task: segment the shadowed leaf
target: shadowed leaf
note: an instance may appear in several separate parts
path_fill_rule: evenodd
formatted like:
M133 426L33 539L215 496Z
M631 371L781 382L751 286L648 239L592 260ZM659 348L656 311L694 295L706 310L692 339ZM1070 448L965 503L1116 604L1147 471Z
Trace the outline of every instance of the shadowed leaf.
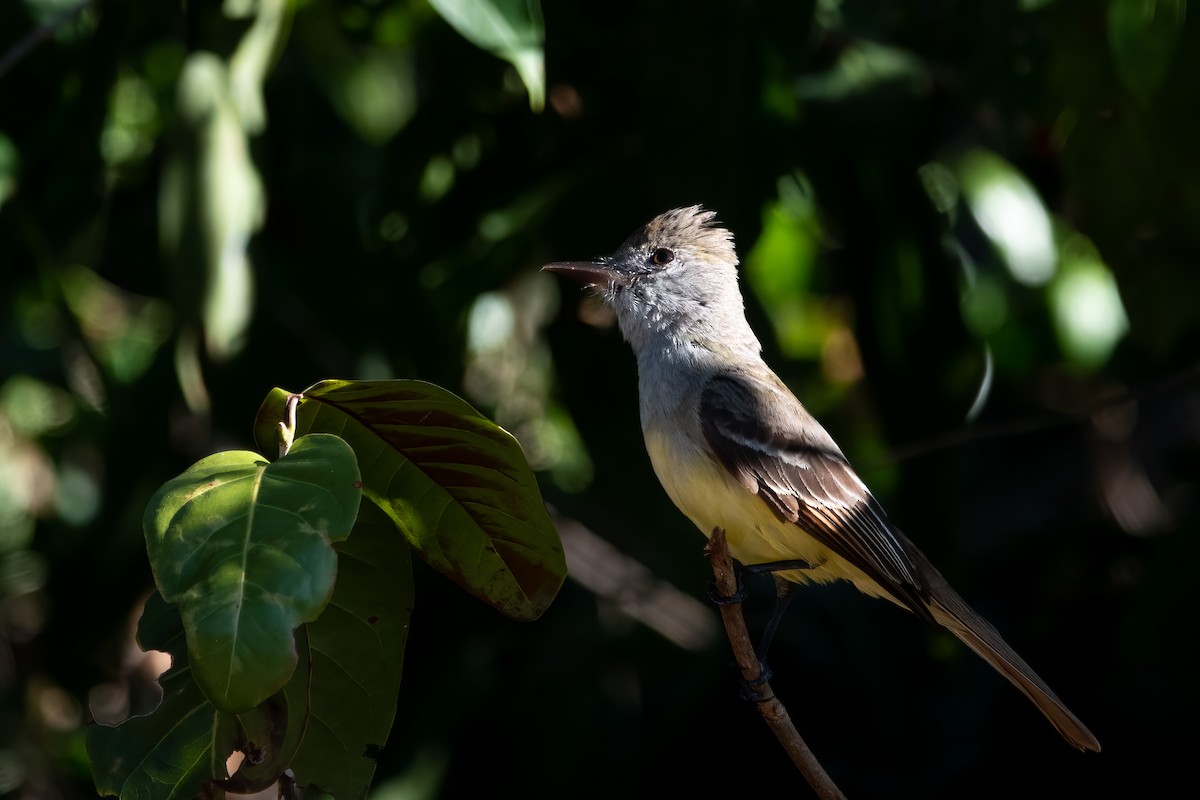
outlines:
M351 537L337 545L339 579L331 602L319 619L307 626L313 679L312 714L302 746L293 764L298 786L316 786L338 798L364 797L374 775L377 757L387 739L395 715L404 651L413 604L410 549L404 538L397 533L392 522L376 505L365 503Z
M115 726L96 724L87 729L87 745L97 789L101 794L129 798L187 798L210 792L213 782L228 790L244 793L265 789L275 782L291 764L304 733L308 717L309 669L297 670L284 690L251 710L237 715L219 711L210 704L194 681L188 659L183 626L178 610L156 593L147 601L139 626L138 640L143 649L164 651L172 656L172 666L158 681L164 696L152 713L132 717ZM226 780L225 762L235 749L247 754L238 772ZM298 633L302 649L308 651L307 638L303 627Z
M1186 0L1114 0L1108 8L1108 33L1118 72L1125 84L1145 101L1153 94L1167 74L1176 52L1186 16Z
M163 693L161 703L151 714L133 717L117 726L94 724L87 729L87 748L97 790L101 795L125 798L165 797L194 798L207 780L224 777L224 764L213 765L212 747L216 713L192 678L178 611L154 594L147 603L139 625L139 642L146 650L161 650L172 655L172 667L158 679Z

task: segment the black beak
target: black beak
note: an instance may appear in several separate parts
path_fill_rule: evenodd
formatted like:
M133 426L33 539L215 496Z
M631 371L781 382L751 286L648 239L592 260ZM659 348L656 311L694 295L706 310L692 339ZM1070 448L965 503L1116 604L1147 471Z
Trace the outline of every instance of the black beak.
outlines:
M556 262L545 265L543 270L560 274L584 284L608 287L618 283L624 283L625 279L623 274L606 263L597 261L581 261L579 262Z

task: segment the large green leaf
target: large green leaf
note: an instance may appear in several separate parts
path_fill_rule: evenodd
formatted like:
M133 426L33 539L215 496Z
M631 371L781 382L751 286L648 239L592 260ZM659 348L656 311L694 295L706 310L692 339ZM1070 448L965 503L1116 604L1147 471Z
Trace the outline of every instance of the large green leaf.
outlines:
M467 590L512 618L529 620L541 615L556 595L566 574L565 558L554 525L547 514L534 476L516 440L457 396L421 380L320 382L304 392L297 411L297 434L315 430L338 433L355 450L363 467L364 492L385 511L423 559ZM284 419L288 393L276 388L266 398L255 423L256 439L265 450L274 446L278 421Z
M390 520L375 504L365 503L351 537L337 545L339 577L333 598L319 619L307 626L312 676L312 714L302 746L292 765L299 786L317 786L341 800L364 797L375 773L376 761L391 729L396 710L404 651L414 599L409 546Z
M333 435L316 435L297 439L288 454L269 464L255 453L243 451L222 452L202 460L160 489L148 506L144 522L148 552L158 588L166 600L178 605L184 622L191 662L197 682L215 707L236 712L258 705L288 682L298 661L292 633L299 624L316 619L331 598L337 561L331 543L346 538L356 519L361 496L357 463L349 446Z

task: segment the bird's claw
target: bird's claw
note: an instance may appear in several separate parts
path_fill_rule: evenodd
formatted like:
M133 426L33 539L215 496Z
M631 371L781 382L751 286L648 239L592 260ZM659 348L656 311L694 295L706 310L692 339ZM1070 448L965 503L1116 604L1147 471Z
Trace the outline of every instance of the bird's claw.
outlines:
M758 662L759 669L759 673L757 677L751 680L742 679L740 683L740 694L743 699L749 702L761 703L770 698L758 694L757 688L767 684L773 676L772 670L764 662Z
M714 581L710 581L707 586L707 593L709 598L714 604L719 606L734 605L744 603L749 597L748 593L740 582L736 591L730 595L721 594Z

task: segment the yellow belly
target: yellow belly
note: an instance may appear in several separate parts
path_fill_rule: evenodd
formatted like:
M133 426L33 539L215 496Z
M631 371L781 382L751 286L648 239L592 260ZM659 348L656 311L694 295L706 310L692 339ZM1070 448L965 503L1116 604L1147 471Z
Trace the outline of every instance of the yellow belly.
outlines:
M652 430L644 430L645 442L655 473L674 504L708 537L717 526L725 530L731 553L741 564L748 565L800 559L811 565L811 570L781 572L778 576L796 583L848 580L866 594L895 601L860 570L847 562L797 525L780 519L762 498L746 489L721 465L708 455L703 445L687 440L669 438Z

